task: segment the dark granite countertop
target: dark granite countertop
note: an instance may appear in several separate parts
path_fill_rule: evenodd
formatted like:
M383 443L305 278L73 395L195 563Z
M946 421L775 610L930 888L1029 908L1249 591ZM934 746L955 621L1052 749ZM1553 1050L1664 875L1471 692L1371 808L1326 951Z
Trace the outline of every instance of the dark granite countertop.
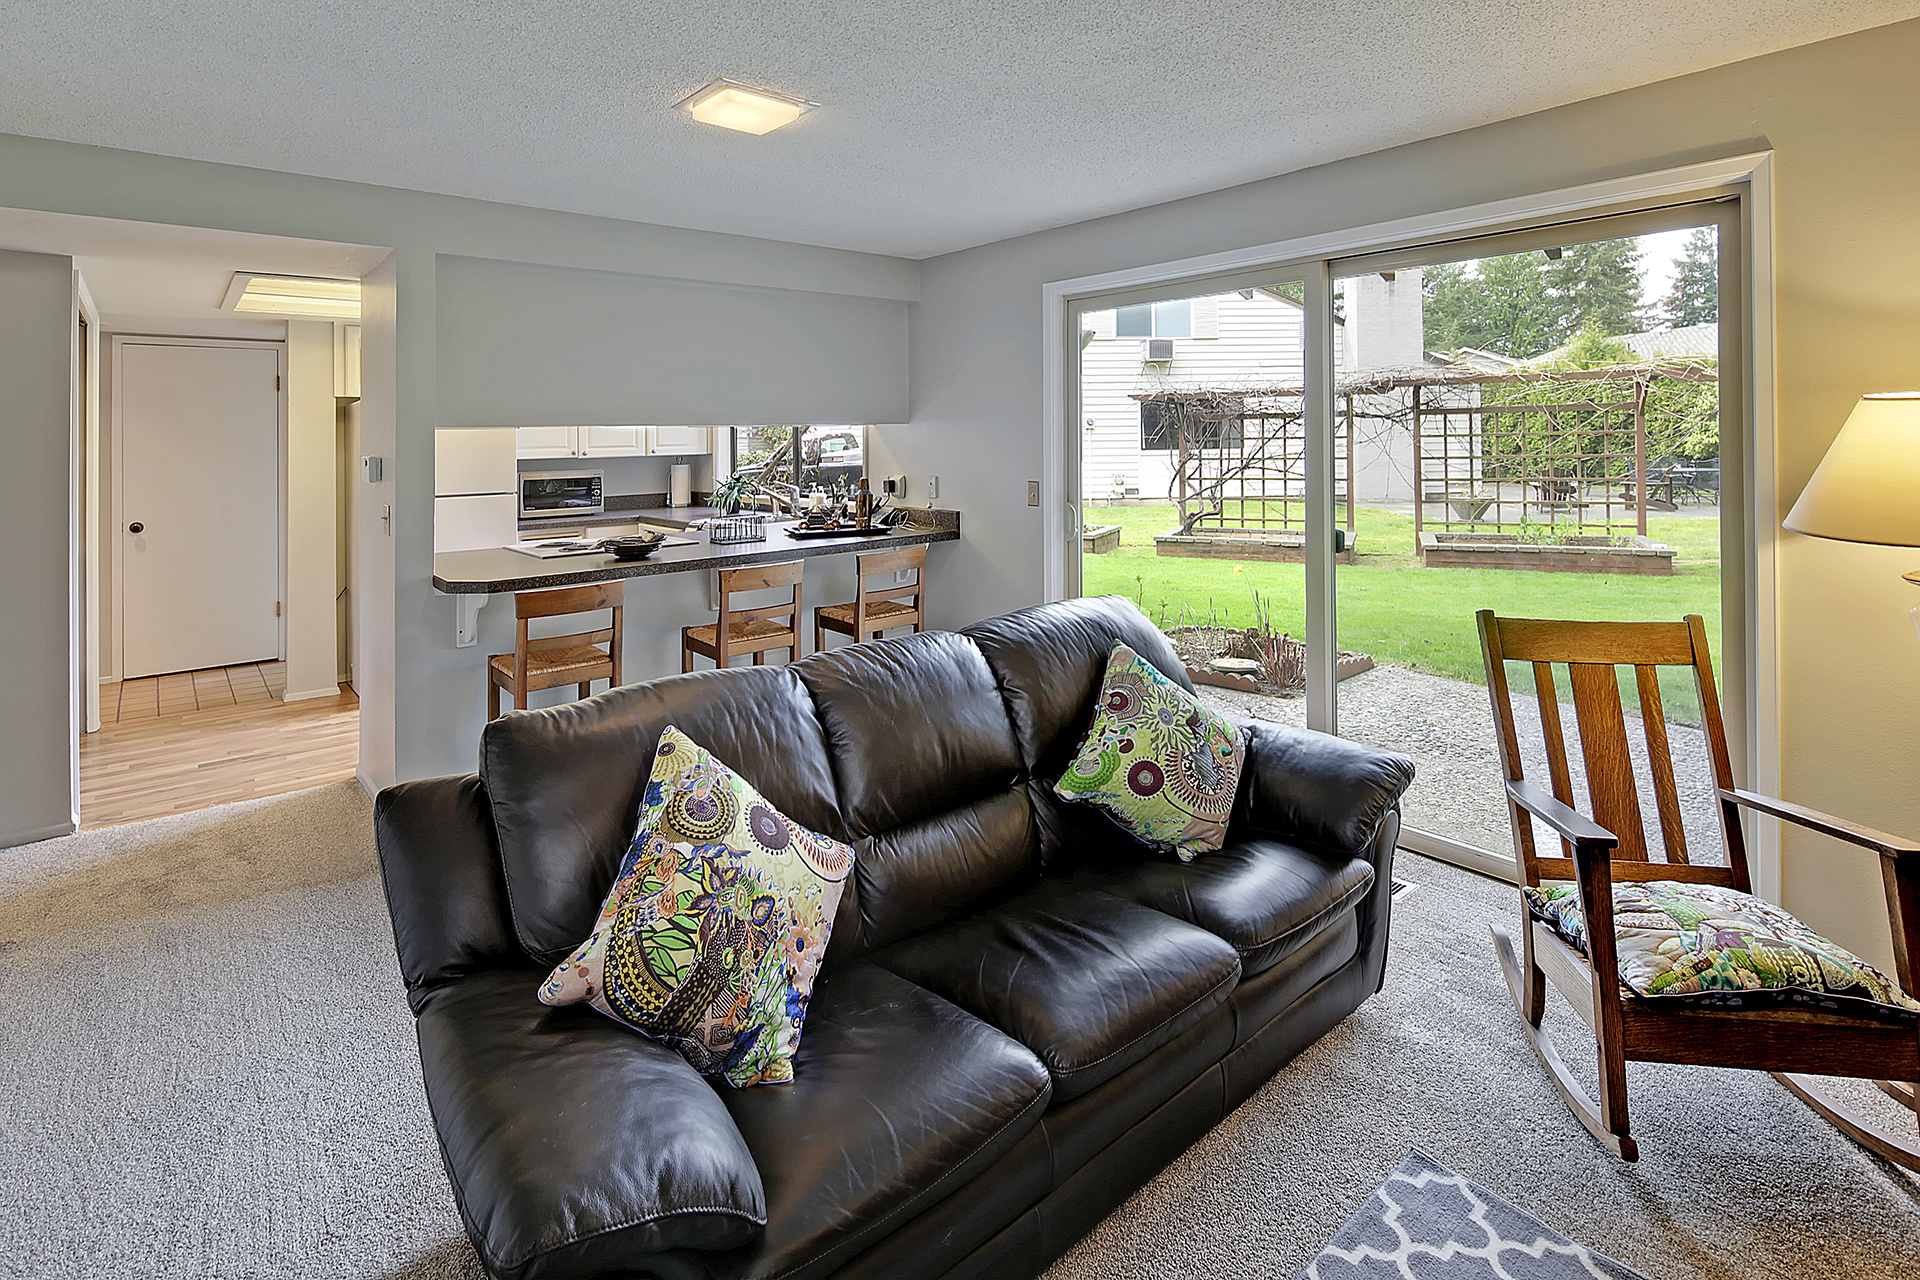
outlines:
M503 548L440 553L434 557L433 587L448 594L494 594L547 589L632 578L701 571L960 540L958 511L914 509L915 526L883 535L796 539L789 537L781 525L770 526L766 541L712 546L700 531L697 545L664 548L645 561L619 562L610 555L584 555L542 560ZM632 521L637 513L621 512L620 521ZM683 515L700 509L682 508Z

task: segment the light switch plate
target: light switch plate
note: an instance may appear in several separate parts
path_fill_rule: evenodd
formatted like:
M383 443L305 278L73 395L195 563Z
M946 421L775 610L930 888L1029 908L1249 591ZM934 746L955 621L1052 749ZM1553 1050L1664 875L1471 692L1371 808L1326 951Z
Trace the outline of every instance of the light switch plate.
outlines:
M1037 508L1040 504L1040 482L1036 480L1030 480L1027 484L1027 506Z

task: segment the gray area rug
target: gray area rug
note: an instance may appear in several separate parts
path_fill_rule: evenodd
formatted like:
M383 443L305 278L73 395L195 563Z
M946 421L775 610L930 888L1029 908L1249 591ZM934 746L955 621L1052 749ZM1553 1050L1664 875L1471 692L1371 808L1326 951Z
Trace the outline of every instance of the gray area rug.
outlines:
M1415 1148L1300 1273L1296 1280L1649 1280L1644 1274L1575 1243L1469 1179L1461 1178Z
M385 1280L466 1280L482 1275L455 1213L430 1125L374 857L369 805L351 783L0 851L0 1277L78 1277L379 1277ZM1628 1167L1603 1154L1566 1111L1527 1048L1492 959L1485 922L1512 914L1510 888L1406 854L1399 873L1421 886L1398 904L1388 986L1102 1224L1053 1269L1054 1278L1292 1276L1415 1144L1563 1233L1663 1280L1804 1276L1907 1279L1920 1270L1920 1186L1848 1143L1762 1074L1635 1066L1632 1071L1642 1163ZM1571 1053L1581 1027L1559 1006L1554 1021Z

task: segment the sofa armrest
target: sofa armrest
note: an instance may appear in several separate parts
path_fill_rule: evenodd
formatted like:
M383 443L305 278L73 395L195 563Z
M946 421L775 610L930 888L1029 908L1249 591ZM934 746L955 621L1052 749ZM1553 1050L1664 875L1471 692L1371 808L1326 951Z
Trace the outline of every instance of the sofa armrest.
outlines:
M1342 851L1353 857L1366 856L1385 819L1414 778L1414 764L1408 757L1314 731L1268 721L1234 718L1248 733L1246 777L1235 823L1285 838Z
M528 958L514 940L506 909L506 896L484 787L477 775L434 777L382 789L376 800L374 817L381 870L408 1001L416 1013L427 991L455 977L504 964L525 964Z

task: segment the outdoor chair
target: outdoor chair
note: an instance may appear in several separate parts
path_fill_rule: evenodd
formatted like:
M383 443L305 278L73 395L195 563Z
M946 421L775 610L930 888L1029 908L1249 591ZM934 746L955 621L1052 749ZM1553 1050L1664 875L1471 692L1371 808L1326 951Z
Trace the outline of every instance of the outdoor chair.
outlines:
M1618 941L1642 948L1646 934L1616 936L1616 885L1666 881L1752 891L1740 810L1752 809L1876 852L1883 872L1899 989L1912 998L1920 955L1920 845L1734 787L1703 620L1697 614L1677 623L1605 623L1502 619L1482 610L1478 619L1512 829L1522 877L1521 945L1517 956L1508 930L1492 928L1496 953L1536 1054L1573 1112L1603 1145L1625 1160L1638 1159L1629 1126L1625 1065L1627 1060L1764 1069L1852 1138L1889 1161L1920 1171L1920 1134L1892 1132L1838 1099L1815 1075L1872 1079L1887 1094L1914 1111L1920 1071L1920 1021L1832 994L1776 1005L1752 989L1641 996L1620 977ZM1691 668L1717 792L1724 866L1690 859L1659 688L1659 666ZM1541 1020L1549 978L1596 1035L1600 1100L1597 1104L1569 1071ZM1506 669L1508 661L1532 664L1552 793L1524 777ZM1615 666L1631 666L1639 697L1663 861L1651 860ZM1567 667L1592 814L1578 813L1555 683L1555 663ZM1551 881L1573 883L1579 948L1565 938L1570 912L1554 927L1532 891ZM1566 856L1550 857L1535 849L1531 816L1560 836ZM1716 931L1716 946L1732 941Z

